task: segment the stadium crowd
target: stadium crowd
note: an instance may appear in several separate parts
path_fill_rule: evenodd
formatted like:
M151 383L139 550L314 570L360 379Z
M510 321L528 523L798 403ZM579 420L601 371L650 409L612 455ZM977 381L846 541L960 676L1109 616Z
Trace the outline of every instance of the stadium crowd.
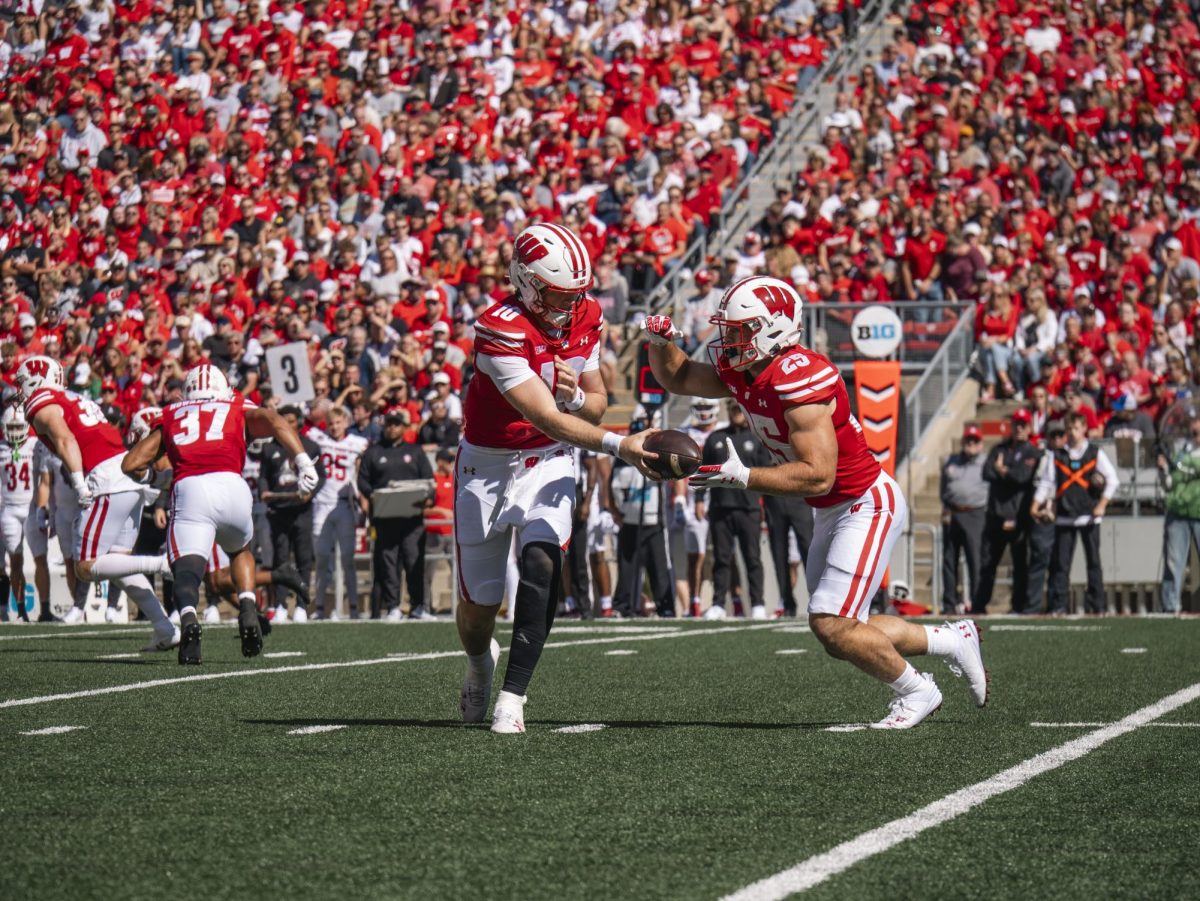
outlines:
M855 34L855 6L846 0L716 3L702 0L433 2L321 0L36 3L0 2L0 372L7 379L23 355L39 351L64 360L70 386L102 400L114 421L174 397L185 371L203 358L218 363L253 401L276 403L263 352L278 343L307 342L316 396L302 412L309 425L323 429L335 406L348 409L350 433L378 443L387 416L431 455L458 442L462 389L472 374L472 319L505 292L512 237L528 221L559 220L580 234L595 261L596 291L610 323L621 324L695 238L721 228L720 208L829 53ZM1048 420L1080 410L1094 436L1113 429L1113 411L1148 413L1114 428L1138 429L1194 390L1194 320L1200 313L1199 167L1200 35L1187 3L1002 1L961 4L914 2L877 60L847 78L802 169L736 251L695 271L684 323L690 343L706 341L715 300L734 278L760 271L790 279L811 302L901 299L974 302L980 376L988 396L1022 396L1030 406L1036 440ZM953 314L931 308L913 328L942 335ZM604 372L611 386L621 330L609 328Z

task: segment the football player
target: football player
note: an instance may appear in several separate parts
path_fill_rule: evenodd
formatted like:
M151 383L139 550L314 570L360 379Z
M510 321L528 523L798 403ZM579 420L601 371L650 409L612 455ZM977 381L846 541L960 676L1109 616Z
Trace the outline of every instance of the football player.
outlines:
M598 371L603 322L599 304L587 294L593 282L590 258L579 237L562 226L538 223L523 230L515 241L510 273L514 295L488 308L475 323L476 376L470 382L465 403L465 432L457 453L454 527L462 603L457 606L457 625L469 663L460 695L460 711L465 722L481 722L486 714L499 647L492 637L496 615L504 593L506 561L516 532L521 580L516 593L513 635L504 684L496 700L491 730L503 734L523 733L526 690L551 627L561 592L562 553L572 533L576 487L573 452L565 444L617 456L657 479L646 463L657 457L642 447L651 430L624 439L597 426L607 406L607 390Z
M696 497L695 489L683 480L677 480L672 484L675 526L683 528L687 558L686 579L689 595L688 615L694 619L700 616L702 576L708 540L708 521L705 514L704 502ZM720 405L716 400L708 398L695 398L690 406L689 419L683 430L702 450L709 435L716 430L725 428L728 424L720 420Z
M34 355L19 363L13 379L24 403L25 416L43 443L62 461L67 479L77 498L79 511L75 525L72 558L77 579L86 582L108 579L124 590L153 624L153 639L143 650L167 650L178 645L179 633L168 619L145 574L165 571L165 556L135 556L130 554L140 523L144 497L141 487L123 473L120 465L126 451L120 433L108 422L96 402L65 389L62 365L53 358ZM83 607L76 605L64 620L70 624L84 621Z
M26 523L34 493L33 460L37 439L32 434L22 408L18 406L9 406L0 416L5 439L0 448L0 527L7 556L8 570L0 560L0 598L7 608L10 593L16 598L19 618L28 621L25 605L25 582L23 566Z
M200 585L218 549L229 555L233 583L239 599L239 631L244 656L254 656L261 651L262 637L255 592L255 564L250 544L253 537L252 496L242 473L245 462L247 433L256 438L272 435L294 456L300 489L311 491L317 483L316 465L304 451L298 435L276 412L252 406L230 386L224 374L212 364L200 364L186 373L182 401L165 406L157 425L129 451L122 464L123 473L145 479L160 455L165 453L172 467L171 509L167 540L167 555L174 578L174 597L179 610L182 633L177 657L181 665L201 664L201 627L197 615Z
M970 619L938 627L923 627L893 616L870 616L869 608L907 515L907 505L897 483L885 473L867 447L838 369L825 357L801 345L802 299L790 284L772 277L750 276L727 288L713 321L721 336L709 346L710 364L691 360L673 341L678 335L668 316L650 316L643 325L651 344L649 354L653 374L668 391L689 396L734 398L778 464L768 467L746 468L731 445L725 464L702 466L690 480L694 487L717 489L735 487L768 494L803 496L815 510L814 538L806 571L811 629L831 656L846 660L894 689L889 713L875 728L908 729L939 708L943 697L930 675L918 673L904 657L931 654L943 657L956 675L965 675L975 704L982 706L987 700L987 677L981 657L979 631Z

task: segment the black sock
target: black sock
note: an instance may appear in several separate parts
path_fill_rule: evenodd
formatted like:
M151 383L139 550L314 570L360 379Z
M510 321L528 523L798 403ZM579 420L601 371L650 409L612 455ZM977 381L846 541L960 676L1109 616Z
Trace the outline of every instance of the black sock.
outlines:
M557 546L541 542L528 544L521 552L520 567L520 580L515 603L513 634L503 690L518 695L525 694L555 617L561 580L562 552Z

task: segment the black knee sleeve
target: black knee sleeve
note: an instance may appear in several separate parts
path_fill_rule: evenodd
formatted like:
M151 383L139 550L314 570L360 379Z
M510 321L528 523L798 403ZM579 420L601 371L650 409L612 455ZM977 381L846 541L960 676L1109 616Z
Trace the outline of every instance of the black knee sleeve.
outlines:
M513 635L503 690L524 696L554 619L561 587L562 551L558 546L539 542L530 544L522 549L520 561L520 578L515 604Z
M205 576L207 561L199 555L188 555L179 558L171 567L174 577L173 594L176 610L188 607L198 608L200 588Z

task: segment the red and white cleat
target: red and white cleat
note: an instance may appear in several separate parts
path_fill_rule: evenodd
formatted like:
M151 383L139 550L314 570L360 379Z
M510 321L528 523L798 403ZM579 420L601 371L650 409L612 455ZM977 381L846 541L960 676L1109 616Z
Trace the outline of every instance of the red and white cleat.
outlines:
M872 729L906 729L913 728L941 707L944 698L929 674L920 674L926 684L922 688L904 695L896 695L890 705L889 714L881 721L871 724Z
M982 636L975 622L970 619L954 622L946 622L945 627L954 631L960 639L952 656L945 658L948 667L955 676L967 678L969 689L976 706L982 707L987 704L990 677L983 663L981 649Z
M521 734L525 732L525 726L523 716L523 706L527 699L525 696L519 696L502 690L498 695L494 706L492 723L490 731L495 734Z

